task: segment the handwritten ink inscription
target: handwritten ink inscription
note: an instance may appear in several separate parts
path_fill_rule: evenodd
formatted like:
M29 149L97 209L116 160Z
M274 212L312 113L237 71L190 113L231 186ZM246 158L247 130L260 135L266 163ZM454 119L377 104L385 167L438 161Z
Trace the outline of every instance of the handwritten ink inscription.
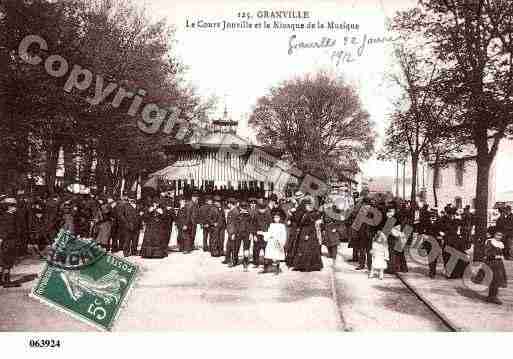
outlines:
M289 37L288 46L288 55L299 53L299 50L312 49L329 49L331 61L337 66L346 63L350 63L354 62L359 58L363 56L368 47L379 44L383 44L395 41L399 38L394 38L390 36L374 37L364 34L361 36L344 36L340 42L333 38L327 37L323 37L315 41L301 41L295 33ZM339 48L336 47L340 44Z

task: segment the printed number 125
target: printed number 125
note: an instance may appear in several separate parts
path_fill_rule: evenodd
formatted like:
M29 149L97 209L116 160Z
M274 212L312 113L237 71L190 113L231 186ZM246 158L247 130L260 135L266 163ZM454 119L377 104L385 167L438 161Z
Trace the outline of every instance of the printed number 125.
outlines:
M237 16L240 18L245 18L249 19L250 17L250 13L248 12L240 12L236 14L238 15Z

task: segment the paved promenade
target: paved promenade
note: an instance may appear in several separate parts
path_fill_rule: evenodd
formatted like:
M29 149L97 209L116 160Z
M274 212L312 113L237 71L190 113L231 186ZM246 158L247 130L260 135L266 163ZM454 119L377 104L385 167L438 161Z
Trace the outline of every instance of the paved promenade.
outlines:
M436 279L428 278L428 267L408 261L410 272L401 274L401 278L414 290L429 303L459 330L468 331L513 331L513 261L504 261L508 277L508 288L500 289L499 297L503 302L502 306L483 301L487 295L487 291L479 292L467 288L461 279L446 279L442 274L442 267L439 260Z

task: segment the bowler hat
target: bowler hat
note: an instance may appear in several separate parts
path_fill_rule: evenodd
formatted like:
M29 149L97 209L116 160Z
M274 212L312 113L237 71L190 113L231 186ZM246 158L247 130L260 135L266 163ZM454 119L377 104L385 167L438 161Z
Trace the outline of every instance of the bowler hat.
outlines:
M314 203L312 201L311 199L307 197L308 198L303 199L302 204L306 205L310 205Z
M7 204L11 204L15 205L17 204L17 200L15 198L11 197L7 197L2 200L2 203Z
M264 203L258 203L257 206L258 209L267 209L267 205Z

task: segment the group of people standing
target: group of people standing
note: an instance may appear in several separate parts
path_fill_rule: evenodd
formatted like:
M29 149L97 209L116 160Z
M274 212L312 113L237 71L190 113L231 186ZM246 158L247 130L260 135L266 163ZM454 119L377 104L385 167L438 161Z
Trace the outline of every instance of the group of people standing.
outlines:
M53 195L44 199L25 196L14 197L8 196L0 199L0 282L4 287L17 285L10 280L10 271L17 259L32 251L41 251L51 243L60 229L65 229L78 236L92 238L107 251L114 252L122 251L124 256L139 255L144 258L163 258L169 255L171 238L175 237L179 252L188 254L199 247L213 257L224 257L222 263L234 268L241 264L246 272L252 263L254 268L262 267L261 273L281 273L280 263L284 262L289 268L299 271L320 271L323 267L321 248L325 246L329 256L335 264L339 244L345 240L353 251L351 260L357 263L357 270L368 269L370 278L376 274L382 280L384 273L408 272L408 268L404 249L410 244L413 232L434 238L442 250L441 258L445 275L449 278L461 278L469 262L459 259L449 273L447 269L451 255L448 246L465 254L471 247L474 221L468 205L460 215L453 206L448 205L439 213L438 209L425 205L420 209L418 222L412 223L410 207L404 202L396 201L386 202L363 198L353 208L341 208L331 202L320 205L311 197L299 192L292 197L278 199L274 193L268 197L238 199L194 192L187 196L172 197L164 195L147 196L144 200L137 200L134 192L117 199L106 196L78 195ZM502 260L511 258L511 239L513 235L513 216L509 207L505 207L486 241L485 258L494 273L488 300L498 304L498 288L506 286L506 274ZM362 212L371 217L379 213L379 221L361 221L355 226ZM436 278L437 260L429 261L429 277ZM428 240L422 245L428 254L434 249ZM142 236L142 242L139 251L139 240Z
M124 256L138 255L144 258L162 258L168 256L172 237L176 238L179 251L187 255L200 246L213 257L224 257L223 263L231 267L241 264L246 271L251 263L255 269L262 266L262 273L281 273L280 263L285 262L289 268L300 271L317 271L322 269L321 244L326 245L332 259L336 257L336 248L342 237L342 212L336 220L314 207L313 199L300 192L293 197L279 199L274 193L268 197L237 199L193 192L188 196L171 197L164 194L148 196L143 200L137 200L134 192L117 199L107 196L96 195L57 194L41 198L25 196L7 196L0 199L0 266L2 270L0 278L2 284L11 283L10 271L16 261L31 253L43 251L53 241L59 230L64 229L77 236L92 238L108 252L122 251ZM139 240L142 236L142 242L139 250Z
M370 278L376 273L382 280L385 273L407 272L408 268L404 251L408 239L405 234L405 227L410 224L408 207L404 203L394 202L376 202L365 197L353 210L345 220L346 228L348 232L349 242L349 247L353 249L352 260L358 263L356 270L368 269ZM363 221L356 226L354 225L357 217L363 215L371 217L377 216L373 220ZM390 226L389 230L386 226Z
M465 255L472 248L475 221L469 205L465 207L461 213L449 203L441 212L436 208L431 208L426 204L420 209L418 222L413 222L409 205L403 202L375 202L365 197L346 219L346 228L349 232L349 247L353 248L353 261L358 262L357 270L368 269L370 278L377 274L381 280L384 273L407 272L406 249L411 245L414 232L419 236L429 235L434 242L426 240L420 242L428 259L428 275L432 278L436 277L438 261L442 262L443 272L448 279L462 278L470 262L458 256L455 262L451 258L454 251ZM484 261L492 271L492 280L489 284L488 302L499 304L503 303L497 298L499 289L507 286L507 278L503 259L511 259L510 251L513 234L513 218L510 207L501 208L501 215L494 226L489 227L484 249ZM369 220L361 221L355 227L356 216L363 214L372 218L377 215L376 221ZM435 250L433 243L437 244L441 252L440 256L431 252ZM483 281L483 270L473 280L479 282Z

